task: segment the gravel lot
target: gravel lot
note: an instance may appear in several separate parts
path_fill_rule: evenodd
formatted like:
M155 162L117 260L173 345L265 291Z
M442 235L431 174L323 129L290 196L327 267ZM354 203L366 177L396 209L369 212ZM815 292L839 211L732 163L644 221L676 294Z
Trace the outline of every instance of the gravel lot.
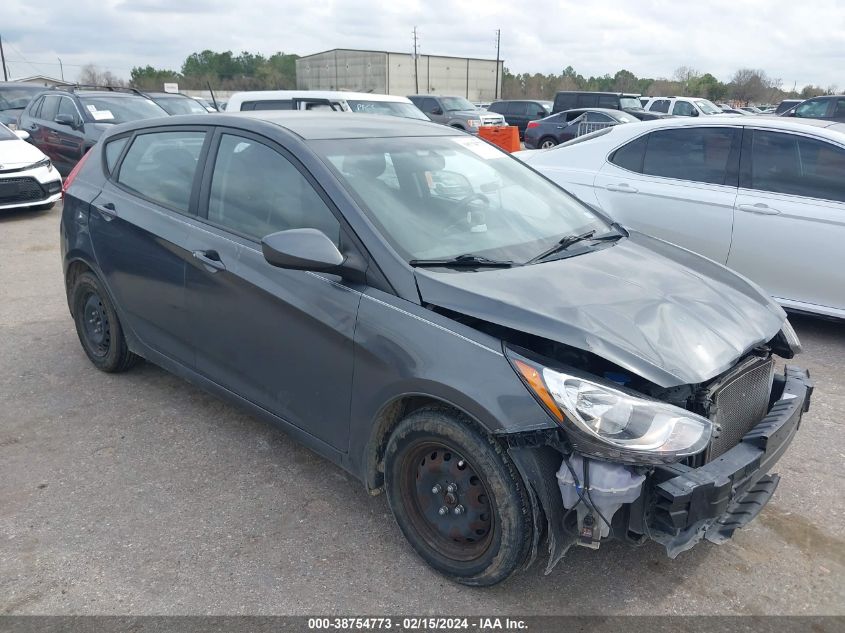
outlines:
M59 207L49 212L0 214L0 614L325 614L386 613L469 614L845 614L845 445L841 410L845 409L845 326L804 316L792 319L806 349L799 363L809 368L817 386L812 410L778 470L784 478L774 499L754 523L722 547L703 544L671 561L656 544L634 549L612 543L595 552L575 547L548 578L539 564L494 589L480 590L453 585L428 569L413 553L394 524L384 497L368 497L361 484L279 432L147 363L117 377L97 372L82 353L66 306L58 252Z

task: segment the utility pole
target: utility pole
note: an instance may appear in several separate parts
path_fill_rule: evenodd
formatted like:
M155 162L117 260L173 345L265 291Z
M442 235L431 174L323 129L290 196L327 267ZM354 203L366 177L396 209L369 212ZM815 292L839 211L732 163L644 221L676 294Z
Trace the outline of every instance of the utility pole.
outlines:
M59 63L60 69L60 75L62 80L64 81L63 66L61 58L57 56L57 59Z
M414 56L414 63L415 85L415 94L419 94L418 67L418 42L417 29L414 25L413 34Z
M494 100L498 99L499 77L500 50L500 40L501 30L497 28L496 33L496 64L495 75Z
M8 76L6 66L4 53L2 43L2 36L0 36L0 65L2 65L4 81L8 81Z

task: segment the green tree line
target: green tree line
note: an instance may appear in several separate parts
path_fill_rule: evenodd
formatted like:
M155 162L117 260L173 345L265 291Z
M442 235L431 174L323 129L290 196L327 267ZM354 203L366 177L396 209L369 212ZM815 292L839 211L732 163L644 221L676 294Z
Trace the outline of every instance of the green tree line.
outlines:
M737 70L729 82L722 82L710 73L702 73L685 65L676 69L671 78L640 78L630 71L624 69L612 74L584 77L571 66L567 66L560 74L513 74L506 67L503 74L502 93L504 99L527 98L551 100L556 92L562 90L577 90L626 92L649 96L690 96L701 97L716 101L732 100L744 103L776 103L785 98L806 98L836 91L836 86L823 87L811 85L804 86L801 90L784 90L780 79L770 77L764 70L745 68Z
M764 70L747 68L738 69L728 82L723 82L710 73L703 73L687 66L678 67L670 78L642 78L623 68L614 74L584 77L570 65L557 74L524 73L515 74L505 67L502 80L502 97L506 99L520 98L551 99L558 90L579 90L629 92L650 96L695 96L717 101L732 100L744 103L775 103L784 98L794 97L806 98L836 91L836 86L823 87L808 85L799 90L784 90L780 79L770 77ZM131 70L130 85L145 90L161 90L164 82L174 82L186 89L204 89L209 83L214 89L231 90L292 89L296 87L295 61L299 55L278 52L266 57L260 53L204 50L187 56L179 70L158 69L151 66L135 67Z
M205 89L209 83L214 89L229 90L296 89L295 61L299 55L278 52L267 57L259 53L242 52L236 55L232 51L218 52L205 50L189 55L184 61L179 71L167 69L158 69L148 65L144 67L134 67L130 74L130 85L139 89L154 90L161 90L164 82L178 83L181 89Z

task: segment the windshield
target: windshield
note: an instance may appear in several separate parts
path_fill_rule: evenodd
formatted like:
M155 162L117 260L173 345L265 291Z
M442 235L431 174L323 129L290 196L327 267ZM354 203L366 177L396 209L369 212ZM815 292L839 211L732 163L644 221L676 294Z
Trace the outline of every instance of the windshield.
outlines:
M44 90L44 88L39 86L26 87L22 86L8 87L0 87L0 110L23 109L31 100L35 95Z
M620 97L620 109L629 109L642 110L642 104L639 98L633 97Z
M566 236L595 230L597 234L608 232L608 225L577 200L495 147L470 136L352 139L314 141L310 144L333 170L395 250L407 260L449 259L469 254L492 259L525 263Z
M420 110L413 103L361 100L356 100L348 99L347 103L353 112L360 113L378 114L416 119L427 121L431 120Z
M708 100L696 100L695 103L701 111L705 114L709 115L714 114L719 114L723 111L714 104Z
M207 113L207 110L198 102L191 98L179 96L166 97L162 96L154 96L153 101L171 115L202 113Z
M475 106L465 98L457 97L441 97L440 100L445 111L474 111L478 109Z
M17 135L4 125L0 122L0 141L11 140L18 140Z
M95 121L105 123L118 123L167 116L167 112L152 101L144 97L125 95L127 96L81 96L80 101L89 112Z

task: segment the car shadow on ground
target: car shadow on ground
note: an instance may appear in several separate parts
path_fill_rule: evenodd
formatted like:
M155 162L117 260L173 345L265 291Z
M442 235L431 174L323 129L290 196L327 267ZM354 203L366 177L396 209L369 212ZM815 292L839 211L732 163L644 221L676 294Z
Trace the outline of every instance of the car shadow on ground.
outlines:
M55 211L55 207L48 209L39 209L20 207L18 208L0 209L0 224L10 222L19 222L25 220L31 220L38 219Z

